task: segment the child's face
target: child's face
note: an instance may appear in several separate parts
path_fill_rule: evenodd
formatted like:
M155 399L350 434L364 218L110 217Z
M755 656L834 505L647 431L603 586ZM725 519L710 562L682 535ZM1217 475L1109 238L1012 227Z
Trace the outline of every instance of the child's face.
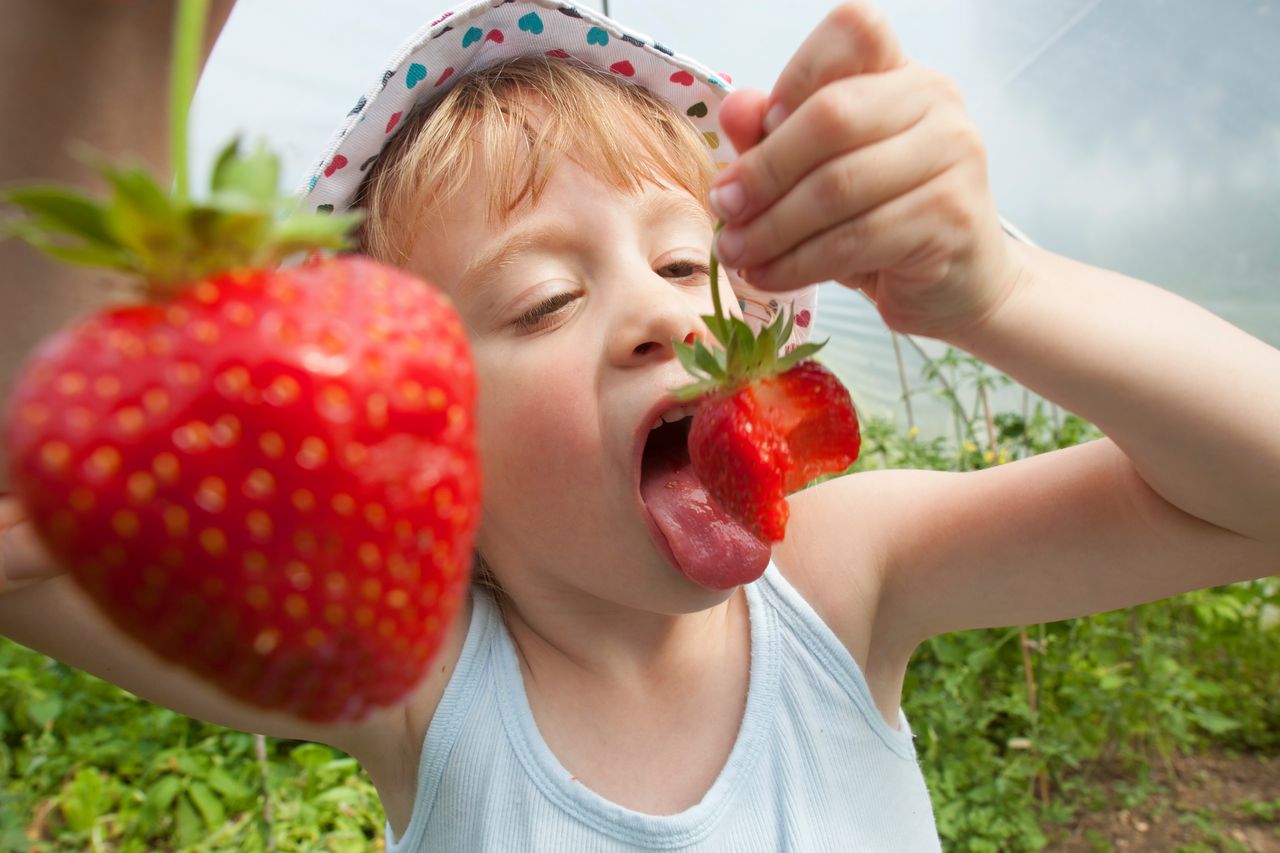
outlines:
M535 209L523 206L504 224L485 223L484 167L477 168L461 191L423 233L412 255L412 268L449 293L468 328L479 377L478 430L485 478L484 517L476 544L511 595L567 594L669 613L702 609L728 596L696 586L674 568L639 496L640 452L657 410L671 407L668 391L690 380L673 353L672 343L706 333L699 315L712 311L707 265L712 235L711 217L688 192L647 184L636 195L615 190L567 158L555 171ZM722 303L737 305L723 276Z

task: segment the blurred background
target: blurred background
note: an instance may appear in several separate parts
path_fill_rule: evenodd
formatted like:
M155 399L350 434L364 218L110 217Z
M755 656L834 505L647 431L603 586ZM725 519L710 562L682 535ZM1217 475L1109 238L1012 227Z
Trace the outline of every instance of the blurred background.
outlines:
M1280 341L1280 96L1280 11L1270 2L1189 3L1164 0L1066 0L1034 4L1009 0L883 0L879 3L913 59L942 71L957 81L989 148L991 178L1000 212L1033 241L1054 251L1136 276L1181 294L1276 346ZM383 62L439 8L416 0L377 0L375 14L350 15L351 4L334 0L240 0L209 63L194 108L195 165L211 163L214 150L233 133L268 137L285 156L287 182L298 185L350 105L380 74ZM834 4L820 0L791 0L783 7L714 0L693 3L598 0L589 4L732 77L737 86L768 90L790 56ZM927 340L895 342L870 304L855 293L830 285L821 294L816 337L832 337L824 357L852 389L860 408L909 426L904 393L911 394L910 421L928 436L948 429L950 405L922 375L924 358L941 356L943 348ZM1014 409L1026 404L1020 388L997 391L996 407Z

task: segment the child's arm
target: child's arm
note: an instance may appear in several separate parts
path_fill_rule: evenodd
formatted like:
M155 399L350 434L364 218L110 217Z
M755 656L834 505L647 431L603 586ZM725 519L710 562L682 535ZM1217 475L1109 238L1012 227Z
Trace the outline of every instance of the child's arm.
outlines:
M847 4L834 11L791 61L770 98L746 92L725 104L722 121L739 150L750 149L717 180L718 202L731 227L721 232L718 250L727 264L747 269L751 283L780 290L830 278L869 293L891 329L929 335L965 349L1103 429L1108 439L971 474L885 471L836 480L792 498L799 531L821 529L825 534L798 563L842 565L854 551L879 555L875 642L889 656L902 657L927 636L955 629L1053 620L1126 606L1196 588L1280 572L1280 352L1177 296L1147 284L1016 244L1003 236L988 189L982 145L950 83L906 61L884 21L862 6Z
M190 673L162 659L112 625L66 573L61 572L22 519L21 510L12 498L0 499L0 635L115 684L147 700L186 715L234 729L291 739L308 740L330 744L356 756L364 763L375 763L387 750L403 750L406 736L406 706L397 706L372 714L359 724L325 725L311 723L282 713L265 711L235 700ZM437 666L417 691L417 697L442 690ZM438 662L457 655L452 631Z

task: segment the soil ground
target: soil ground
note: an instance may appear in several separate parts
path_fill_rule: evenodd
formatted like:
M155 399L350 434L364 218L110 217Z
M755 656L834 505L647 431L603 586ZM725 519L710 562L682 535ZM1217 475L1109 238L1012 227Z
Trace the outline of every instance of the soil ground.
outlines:
M1131 772L1122 774L1104 765L1093 772L1099 803L1045 849L1047 853L1081 853L1085 851L1196 851L1248 851L1252 853L1280 853L1280 756L1209 754L1173 757L1170 767L1153 767L1146 781L1137 781Z

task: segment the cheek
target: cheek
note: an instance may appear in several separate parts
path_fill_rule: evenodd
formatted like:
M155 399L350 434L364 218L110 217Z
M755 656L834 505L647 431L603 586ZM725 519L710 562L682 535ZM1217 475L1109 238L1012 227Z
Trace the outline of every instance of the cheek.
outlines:
M487 484L486 490L495 504L522 503L533 497L540 503L564 489L546 489L549 481L561 486L584 485L585 476L599 467L593 463L600 452L596 399L588 378L581 371L553 359L511 358L509 354L477 354L476 362L479 376L478 437Z

